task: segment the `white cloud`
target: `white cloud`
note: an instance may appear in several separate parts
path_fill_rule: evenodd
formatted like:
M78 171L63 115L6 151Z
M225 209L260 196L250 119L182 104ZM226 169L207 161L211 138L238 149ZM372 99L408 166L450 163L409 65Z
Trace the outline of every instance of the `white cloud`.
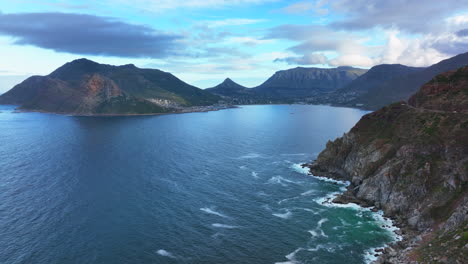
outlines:
M247 37L231 37L226 40L226 42L231 43L237 43L249 46L253 46L261 44L271 43L275 41L274 40L268 39L259 39L254 37L250 37L246 36Z
M307 55L297 57L293 56L282 58L277 58L273 61L278 62L285 62L289 64L309 65L324 64L328 64L329 62L328 58L323 54L321 53L313 53L309 54L305 54Z
M455 54L447 54L440 51L434 47L434 44L441 40L441 36L426 35L419 38L401 36L399 31L393 30L387 32L387 36L388 40L386 44L383 48L383 52L375 59L375 64L386 63L398 63L411 66L429 66ZM452 34L447 34L445 40L449 41L449 35L455 36Z

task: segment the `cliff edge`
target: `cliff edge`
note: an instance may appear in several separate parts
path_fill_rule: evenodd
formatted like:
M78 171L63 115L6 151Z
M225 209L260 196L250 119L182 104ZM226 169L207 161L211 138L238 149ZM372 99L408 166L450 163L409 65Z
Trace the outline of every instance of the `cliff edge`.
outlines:
M350 201L382 209L387 216L394 218L406 235L405 240L386 249L384 254L379 258L378 263L468 263L468 89L468 65L457 70L438 75L425 85L406 102L398 102L366 115L346 134L332 142L328 142L325 150L321 152L316 161L308 165L312 174L350 181L351 185L346 193L336 199L335 202L345 203Z

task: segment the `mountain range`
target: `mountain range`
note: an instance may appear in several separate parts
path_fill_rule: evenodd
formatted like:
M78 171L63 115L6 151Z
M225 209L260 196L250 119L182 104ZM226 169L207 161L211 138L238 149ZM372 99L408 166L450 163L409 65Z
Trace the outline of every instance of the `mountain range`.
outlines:
M313 68L304 68L300 67L283 71L279 71L262 84L253 88L240 88L235 92L221 88L210 91L222 96L225 100L230 99L235 101L241 98L243 102L259 103L258 101L266 102L285 103L304 102L314 104L329 104L341 106L358 107L368 109L377 109L390 103L409 99L410 95L417 91L419 87L438 74L464 66L468 64L468 53L464 53L447 59L426 68L420 67L412 67L399 64L387 64L377 65L368 70L359 69L350 67L341 67L329 69Z
M169 73L153 69L140 69L131 64L120 66L114 66L101 64L85 59L79 59L65 64L47 76L34 76L27 79L4 94L0 96L0 103L19 105L20 110L27 110L74 114L140 114L174 112L183 107L212 105L218 102L219 97L208 92L190 85L182 81Z
M248 88L238 84L228 78L217 86L203 90L188 84L169 73L154 69L141 69L132 65L114 66L101 64L85 59L80 59L67 63L47 76L32 76L0 96L0 104L10 104L19 105L19 109L27 110L75 114L143 114L187 111L188 107L213 106L219 102L238 105L248 104L295 103L326 104L371 109L377 109L389 103L408 99L421 85L440 73L468 65L468 52L442 61L426 68L413 67L397 64L385 64L374 66L369 70L350 67L324 68L308 68L300 67L276 72L262 84L253 88Z

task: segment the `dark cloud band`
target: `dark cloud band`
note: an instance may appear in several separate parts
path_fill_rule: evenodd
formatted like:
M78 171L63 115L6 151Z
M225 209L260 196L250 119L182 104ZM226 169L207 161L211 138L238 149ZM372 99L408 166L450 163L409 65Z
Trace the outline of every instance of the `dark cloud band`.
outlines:
M125 57L139 57L162 58L176 54L181 50L181 36L164 33L145 26L125 23L112 18L83 14L61 13L32 13L0 14L0 34L14 37L14 43L21 45L31 45L60 52L88 55L99 55Z

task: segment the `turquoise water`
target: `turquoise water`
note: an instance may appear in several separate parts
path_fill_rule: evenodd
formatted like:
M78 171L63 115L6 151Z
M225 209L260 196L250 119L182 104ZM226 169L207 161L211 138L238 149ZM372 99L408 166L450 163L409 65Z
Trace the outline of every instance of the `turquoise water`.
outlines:
M312 160L324 147L327 141L340 136L354 125L365 112L355 109L299 105L269 105L265 106L248 106L215 112L175 115L124 117L77 117L36 113L14 113L11 106L0 106L0 263L260 263L366 263L369 249L381 246L393 239L393 233L381 227L383 223L377 214L351 207L338 207L322 204L324 198L343 189L342 185L324 181L304 174L298 164Z

